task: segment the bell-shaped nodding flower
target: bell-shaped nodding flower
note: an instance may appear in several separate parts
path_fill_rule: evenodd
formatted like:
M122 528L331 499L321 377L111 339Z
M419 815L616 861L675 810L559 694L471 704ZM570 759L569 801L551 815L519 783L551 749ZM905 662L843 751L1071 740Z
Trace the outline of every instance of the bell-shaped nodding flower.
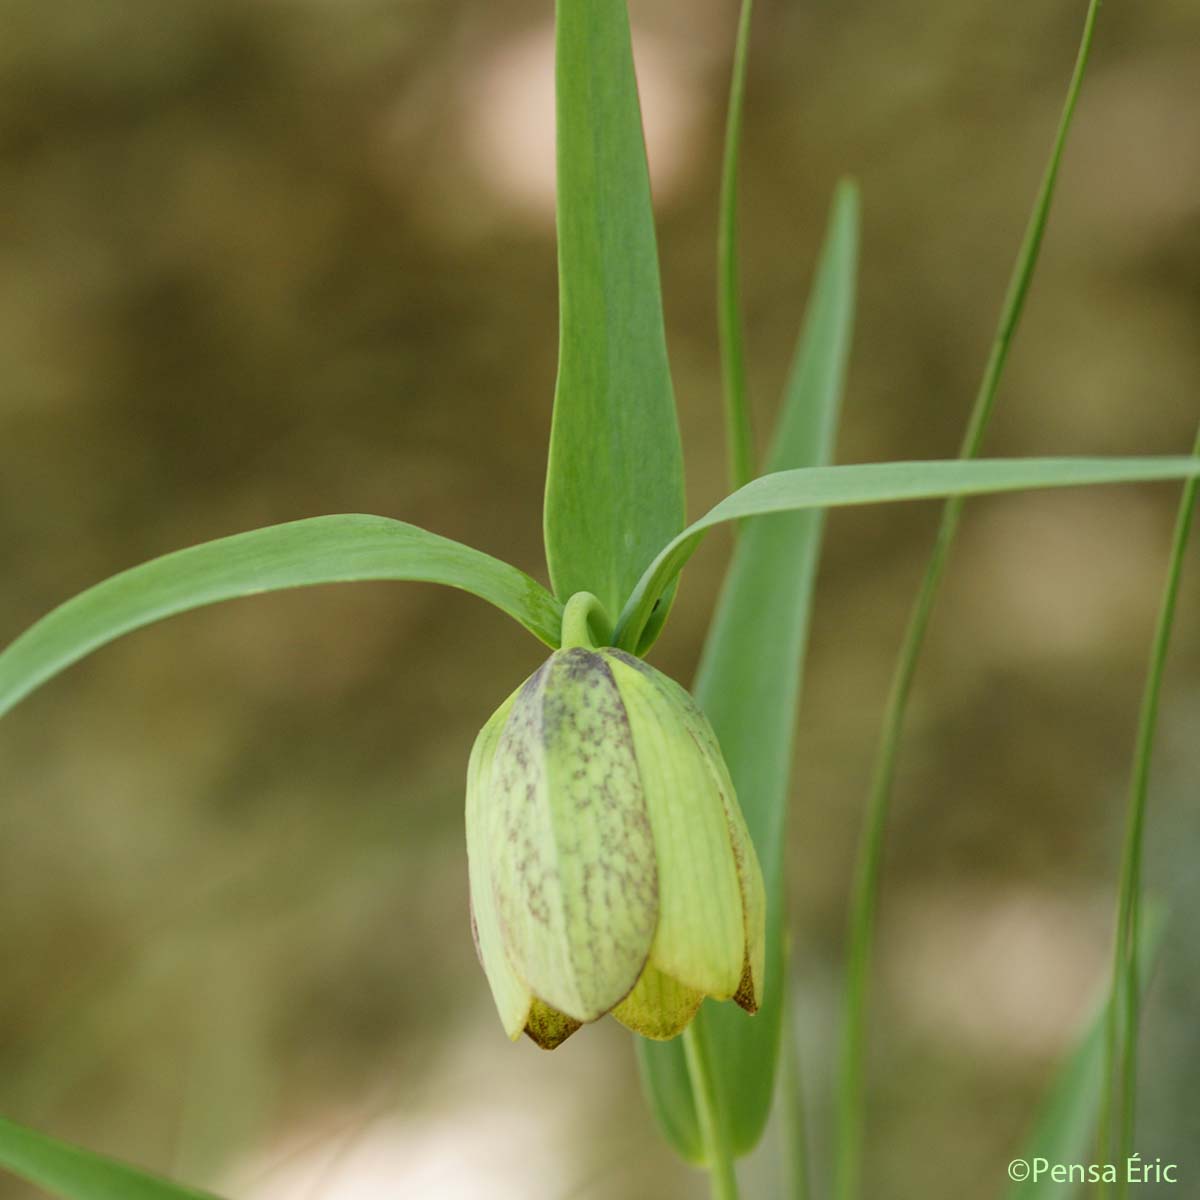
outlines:
M652 1039L673 1038L688 1025L704 998L733 999L750 1013L757 1009L763 981L765 901L761 873L715 734L687 692L648 664L617 649L575 647L555 652L494 714L476 740L468 771L466 822L474 937L503 1025L513 1040L523 1031L543 1048L553 1049L581 1026L610 1012L626 1026Z

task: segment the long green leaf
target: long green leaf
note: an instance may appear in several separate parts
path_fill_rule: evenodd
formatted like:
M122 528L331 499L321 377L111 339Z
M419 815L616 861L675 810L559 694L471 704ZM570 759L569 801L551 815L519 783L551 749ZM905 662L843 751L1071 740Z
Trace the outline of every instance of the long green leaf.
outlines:
M685 520L682 454L666 348L651 197L625 0L557 0L557 133L560 356L551 435L544 518L547 558L554 591L562 601L578 591L592 592L612 618L659 547L681 529Z
M1039 1159L1048 1164L1089 1162L1102 1100L1107 1017L1118 1002L1112 995L1100 1007L1075 1050L1067 1057L1045 1098L1035 1120L1034 1125L1019 1154L1019 1159L1032 1165ZM1146 906L1140 922L1142 933L1139 949L1138 970L1142 987L1150 979L1160 950L1166 924L1165 913L1161 906ZM1006 1190L1007 1200L1063 1200L1082 1191L1078 1183L1055 1182L1044 1171L1040 1178L1018 1181Z
M1194 458L1165 456L1144 458L1049 458L896 462L789 470L763 476L728 496L672 540L658 554L633 591L616 627L615 644L643 653L653 641L648 619L659 597L672 584L708 530L717 524L762 514L890 502L1064 487L1188 479L1200 475L1200 466Z
M783 848L795 719L823 521L821 512L809 511L754 519L744 526L704 651L695 691L717 732L763 868L768 900L768 959L766 992L760 1012L752 1019L729 1005L706 1005L697 1018L703 1024L727 1139L736 1154L748 1152L760 1137L770 1109L782 1011L784 926ZM803 331L789 377L769 463L774 470L826 463L832 455L852 331L858 239L857 190L845 183L837 191ZM639 1053L652 1104L672 1142L684 1156L697 1161L703 1152L682 1051L678 1043L640 1042Z
M1172 545L1139 714L1121 868L1106 1049L1104 1097L1099 1143L1102 1158L1108 1158L1112 1130L1111 1122L1120 1100L1116 1159L1124 1162L1133 1152L1140 1014L1139 951L1141 876L1152 755L1157 730L1162 686L1181 584L1184 558L1193 522L1199 481L1193 478L1184 486L1178 509ZM1200 429L1193 443L1193 454L1200 456ZM1127 1179L1116 1189L1119 1197L1127 1194ZM1119 1085L1117 1076L1118 1056L1121 1066ZM1124 1020L1119 1020L1122 1003Z
M736 37L725 134L718 223L718 315L730 480L733 488L742 486L755 476L753 437L749 409L739 271L738 216L739 166L753 1L742 0Z
M508 563L409 524L377 516L339 515L303 520L228 537L160 557L101 582L52 611L0 653L0 715L47 680L93 650L134 629L175 614L220 601L299 586L365 580L402 580L434 582L466 590L496 605L552 648L558 644L562 607L536 581Z
M7 1171L64 1200L218 1200L214 1195L168 1182L129 1166L56 1140L0 1118L0 1168Z

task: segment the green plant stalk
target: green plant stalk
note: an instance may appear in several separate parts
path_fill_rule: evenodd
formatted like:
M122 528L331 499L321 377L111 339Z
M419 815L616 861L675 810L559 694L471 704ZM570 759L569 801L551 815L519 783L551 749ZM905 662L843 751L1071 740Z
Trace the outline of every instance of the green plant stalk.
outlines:
M1142 868L1150 770L1166 660L1175 619L1184 556L1193 523L1198 482L1190 479L1183 488L1176 520L1169 565L1150 655L1146 682L1140 708L1131 781L1120 883L1110 999L1106 1028L1105 1076L1100 1134L1100 1161L1107 1163L1114 1117L1120 1097L1120 1118L1117 1161L1124 1163L1132 1153L1136 1111L1136 1086L1141 988L1138 974ZM1124 1198L1128 1190L1127 1172L1120 1174L1117 1195ZM1200 455L1200 429L1193 444L1193 454Z
M910 616L888 696L855 871L849 922L849 943L844 1003L836 1137L835 1194L839 1200L854 1200L859 1195L864 1118L864 1074L870 952L873 943L885 831L894 783L898 751L915 670L966 500L952 497L944 506L933 551ZM958 456L971 459L978 455L994 409L998 389L1029 290L1042 243L1064 151L1091 48L1100 0L1090 0L1075 64L1050 157L1018 255L1003 304L999 324Z
M581 646L593 651L599 645L608 645L612 631L611 623L599 599L589 592L576 592L564 605L560 645L563 650Z
M752 429L749 411L739 273L738 212L739 163L753 0L743 0L739 17L727 114L720 190L717 257L718 263L718 321L731 486L735 489L750 481L756 472Z
M803 1077L792 999L794 987L790 961L790 939L785 945L786 976L783 987L783 1013L780 1036L780 1076L785 1188L784 1195L788 1200L810 1200L809 1153L806 1115L802 1081Z
M698 1120L705 1145L707 1166L713 1200L738 1200L738 1187L733 1156L730 1150L712 1074L709 1051L702 1024L694 1021L681 1035L692 1092L696 1102Z

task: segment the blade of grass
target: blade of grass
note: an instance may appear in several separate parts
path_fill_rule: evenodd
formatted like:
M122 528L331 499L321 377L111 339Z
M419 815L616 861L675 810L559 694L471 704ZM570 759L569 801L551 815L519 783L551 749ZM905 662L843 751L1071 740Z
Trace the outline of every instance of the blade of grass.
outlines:
M282 589L328 583L373 580L403 580L439 583L471 592L500 608L550 647L558 646L562 606L533 579L501 560L409 524L377 516L341 515L308 519L234 535L160 557L105 580L54 609L0 653L0 716L52 676L118 636L172 615L217 602Z
M739 165L753 0L743 0L738 21L726 124L719 206L718 241L718 314L730 479L732 488L742 487L755 475L753 436L748 399L739 272L738 214Z
M0 1168L64 1200L218 1200L212 1194L177 1185L116 1161L64 1143L0 1118Z
M909 694L935 600L962 514L963 501L955 497L946 503L931 557L914 606L899 655L886 707L855 872L849 920L848 945L836 1129L835 1194L838 1200L856 1200L860 1187L864 1111L865 1050L870 958L881 871L883 842ZM1064 151L1091 48L1099 0L1090 0L1075 65L1047 167L1013 270L995 338L961 446L960 458L976 458L982 446L1013 337L1019 324L1040 251Z
M614 614L659 546L681 528L685 519L682 453L666 347L652 203L625 0L556 0L556 27L558 230L560 306L560 353L547 474L544 519L547 560L555 593L562 601L579 591L595 593L608 613Z
M1107 1026L1102 1116L1100 1124L1100 1161L1107 1162L1113 1118L1119 1107L1120 1117L1116 1160L1124 1163L1132 1153L1135 1122L1140 995L1138 971L1140 889L1150 770L1166 660L1176 613L1184 556L1193 523L1198 484L1194 478L1185 484L1179 504L1167 574L1150 655L1145 687L1141 703L1131 779L1120 883L1110 998ZM1116 1195L1124 1197L1128 1190L1127 1174L1120 1175ZM1193 445L1193 454L1200 455L1200 430ZM1123 1021L1117 1014L1123 1002Z
M1100 1108L1108 1017L1116 1003L1110 994L1099 1007L1077 1047L1063 1063L1040 1108L1032 1130L1018 1154L1028 1164L1040 1159L1050 1164L1083 1162L1093 1138ZM1140 920L1142 932L1137 959L1140 979L1143 987L1152 974L1165 934L1166 915L1160 905L1148 906ZM1004 1192L1008 1200L1064 1200L1078 1190L1078 1183L1058 1182L1044 1175L1040 1180L1028 1179L1012 1185Z
M717 731L764 873L768 906L766 990L759 1013L751 1019L729 1005L705 1005L696 1018L709 1046L709 1064L728 1143L735 1154L745 1154L758 1141L769 1113L780 1030L784 932L783 847L796 710L822 524L819 512L804 512L753 519L743 527L702 657L694 693ZM854 186L844 182L837 190L797 352L789 375L769 463L775 468L825 462L831 458L852 331L858 239L858 201ZM667 1136L684 1156L696 1160L704 1151L682 1049L677 1042L658 1043L638 1042L643 1079Z
M626 649L647 647L647 619L658 597L676 578L709 529L721 523L765 514L879 503L968 496L1037 489L1190 479L1200 473L1196 458L1163 456L1136 458L1023 458L898 462L795 469L764 475L727 497L665 546L639 581L616 626L616 644Z

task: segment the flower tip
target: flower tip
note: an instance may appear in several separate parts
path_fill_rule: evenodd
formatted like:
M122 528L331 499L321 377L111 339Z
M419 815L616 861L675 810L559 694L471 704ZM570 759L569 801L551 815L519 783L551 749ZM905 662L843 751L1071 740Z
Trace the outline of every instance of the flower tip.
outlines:
M746 1012L751 1015L756 1014L760 1005L752 971L748 963L738 988L733 997L734 1002Z
M554 1050L581 1027L581 1023L567 1016L534 998L530 1008L523 1031L542 1050Z

